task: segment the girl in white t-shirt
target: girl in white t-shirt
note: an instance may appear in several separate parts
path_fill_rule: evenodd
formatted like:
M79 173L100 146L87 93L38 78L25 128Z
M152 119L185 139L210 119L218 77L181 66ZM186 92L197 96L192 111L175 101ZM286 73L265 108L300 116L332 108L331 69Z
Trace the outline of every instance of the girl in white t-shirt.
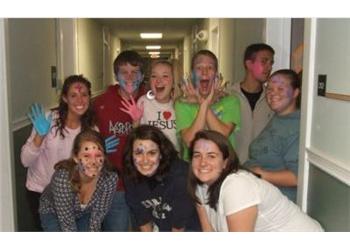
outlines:
M145 124L157 127L167 136L178 151L179 147L176 135L176 121L173 98L174 94L174 67L170 62L163 60L152 62L151 68L150 83L151 90L146 94L140 97L135 106L135 101L129 102L123 102L124 107L123 111L129 113L133 119L133 125L137 126L140 124Z
M192 159L191 172L189 176L189 190L191 195L196 202L196 206L203 232L204 231L291 231L324 231L319 223L301 211L298 206L293 203L274 186L270 183L245 170L240 169L238 159L227 138L215 131L199 131L192 142L190 149L190 155Z

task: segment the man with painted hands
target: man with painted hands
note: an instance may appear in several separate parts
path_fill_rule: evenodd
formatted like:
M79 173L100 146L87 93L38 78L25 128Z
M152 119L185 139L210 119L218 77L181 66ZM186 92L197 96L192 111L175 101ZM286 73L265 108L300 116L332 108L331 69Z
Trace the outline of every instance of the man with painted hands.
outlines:
M105 93L97 97L93 106L97 120L97 125L104 138L115 135L119 140L116 151L108 155L109 159L122 177L124 165L122 160L122 156L124 149L127 137L132 130L134 117L130 116L134 113L126 113L122 110L126 103L133 104L131 103L136 102L139 97L144 94L144 87L142 83L143 79L143 61L140 55L134 51L123 51L118 55L113 64L114 72L118 84L109 86ZM128 231L129 223L129 209L125 201L124 183L122 179L119 179L117 185L117 191L113 200L112 206L104 221L103 228L104 231Z
M179 138L181 138L183 150L182 155L183 159L189 160L188 151L188 147L194 136L199 130L208 129L217 131L229 138L232 145L235 146L235 132L240 128L240 106L238 98L234 96L223 96L219 90L218 63L217 57L210 50L200 50L193 56L191 65L192 73L192 82L194 90L195 95L177 100L175 104L175 109L177 121L177 133ZM185 99L191 99L189 102Z

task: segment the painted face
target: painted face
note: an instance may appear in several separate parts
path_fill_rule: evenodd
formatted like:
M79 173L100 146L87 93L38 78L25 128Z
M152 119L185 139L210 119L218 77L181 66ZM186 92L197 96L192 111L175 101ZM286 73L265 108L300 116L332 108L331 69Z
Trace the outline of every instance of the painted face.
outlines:
M191 164L193 173L200 181L206 184L210 185L214 183L220 176L223 170L226 166L227 161L223 159L222 153L214 142L207 140L203 139L199 139L194 146L192 160Z
M137 91L143 79L143 76L140 70L140 66L134 66L128 63L125 64L120 66L118 72L117 79L123 91L124 91L129 94L133 94L136 90Z
M80 150L78 154L74 159L77 163L79 168L79 171L86 176L92 178L98 175L100 172L102 168L104 160L104 156L103 152L99 146L96 143L88 141L86 141L81 144L81 146Z
M173 76L171 68L169 65L159 63L155 65L152 69L150 79L150 84L151 88L156 100L161 103L166 103L170 101L173 84Z
M270 78L270 79L267 83L266 92L266 96L268 104L273 111L280 115L285 115L294 112L296 109L296 100L299 94L299 90L292 87L288 78L281 74L277 74Z
M69 88L66 96L63 96L63 100L67 103L68 107L68 113L69 115L73 115L82 116L87 110L89 106L89 104L90 98L88 89L83 83L77 82L72 84Z
M160 156L160 151L158 145L151 140L140 140L138 139L134 141L133 146L133 161L135 166L139 173L143 175L148 177L153 176L158 168L160 162L161 154Z
M247 65L246 63L249 72L253 77L253 78L258 80L261 83L265 83L270 75L271 74L272 66L274 62L273 59L273 55L270 51L266 50L263 50L256 53L255 59L251 60L248 60Z
M194 63L193 69L192 72L192 81L194 85L194 87L198 89L199 94L204 97L208 96L214 83L217 72L214 59L208 56L204 55L199 55L201 56L198 56Z

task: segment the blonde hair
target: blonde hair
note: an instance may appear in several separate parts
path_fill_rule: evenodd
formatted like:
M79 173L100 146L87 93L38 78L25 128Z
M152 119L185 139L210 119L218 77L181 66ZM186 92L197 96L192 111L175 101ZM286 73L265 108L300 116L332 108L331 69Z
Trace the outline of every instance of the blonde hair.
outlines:
M156 60L151 63L150 71L157 65L159 64L166 65L170 67L173 79L173 87L172 98L174 101L177 97L182 95L181 89L177 83L179 83L179 78L178 61L174 59L171 63L169 60L164 60L160 59L162 60Z

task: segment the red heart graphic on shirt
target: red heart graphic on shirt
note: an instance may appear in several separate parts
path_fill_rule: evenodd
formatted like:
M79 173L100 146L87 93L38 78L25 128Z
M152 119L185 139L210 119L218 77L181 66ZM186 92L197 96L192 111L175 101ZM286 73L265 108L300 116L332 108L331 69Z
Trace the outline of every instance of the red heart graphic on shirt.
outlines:
M171 115L171 112L167 111L164 111L163 114L164 119L167 120L171 117L172 113Z

